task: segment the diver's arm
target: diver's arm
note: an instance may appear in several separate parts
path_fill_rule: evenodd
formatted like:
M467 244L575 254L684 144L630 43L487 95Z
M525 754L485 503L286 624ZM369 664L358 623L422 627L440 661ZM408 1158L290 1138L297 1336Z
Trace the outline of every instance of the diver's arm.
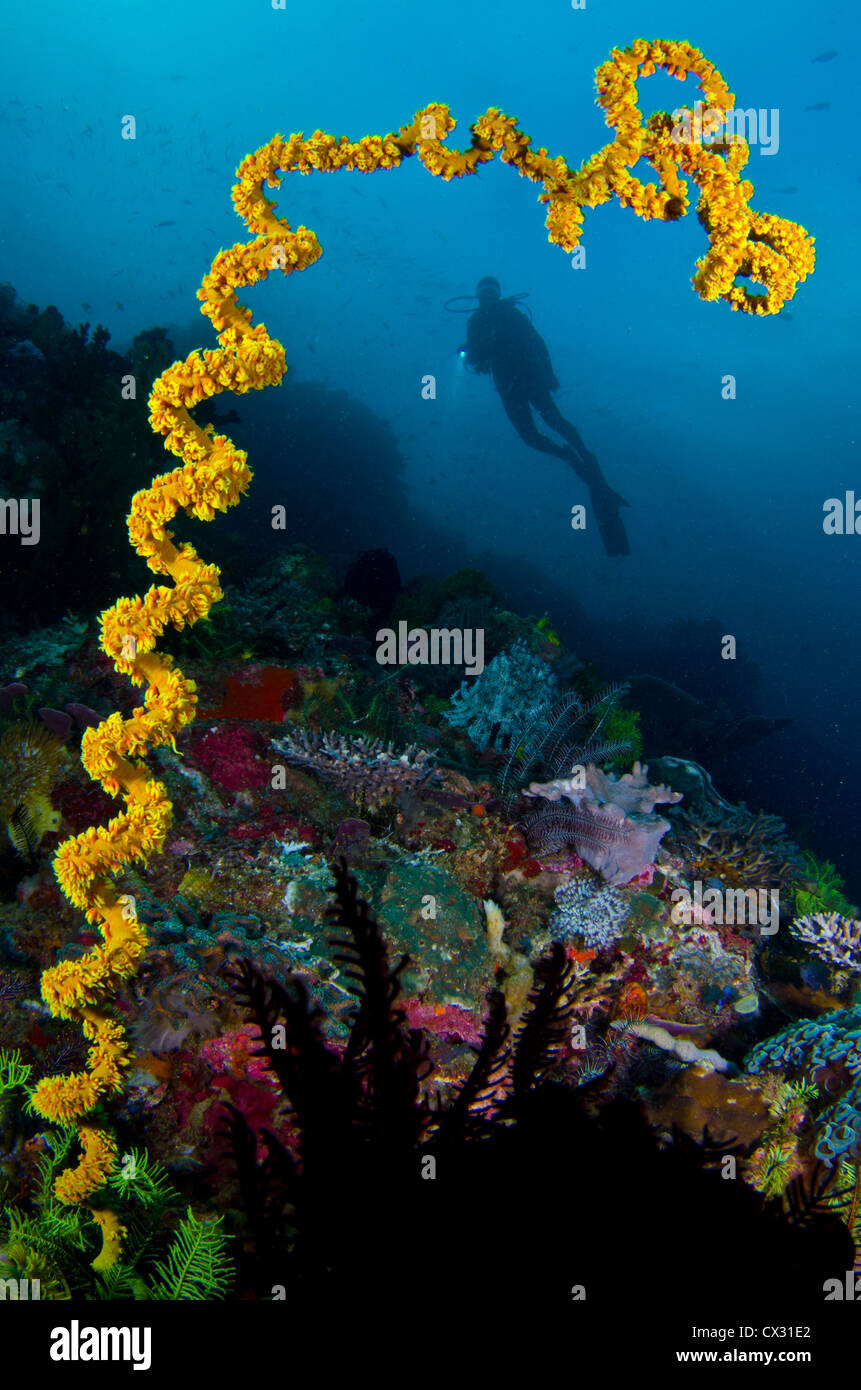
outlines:
M491 371L492 364L487 354L486 335L481 333L473 316L469 320L467 326L466 361L469 366L479 373L486 374Z

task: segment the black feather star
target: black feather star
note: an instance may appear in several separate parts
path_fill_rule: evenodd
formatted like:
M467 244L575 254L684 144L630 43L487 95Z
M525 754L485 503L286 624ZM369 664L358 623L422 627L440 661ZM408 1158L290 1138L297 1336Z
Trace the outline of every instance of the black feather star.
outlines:
M624 741L601 741L600 734L606 720L618 702L630 689L626 684L616 684L605 689L589 701L584 701L576 691L569 692L551 708L535 715L519 736L512 736L511 750L500 784L501 796L509 807L514 800L519 786L534 772L540 771L551 779L567 775L575 764L601 763L628 751L631 745Z
M288 1145L267 1130L257 1136L237 1107L227 1107L244 1221L240 1285L250 1297L285 1298L291 1307L360 1307L370 1326L390 1322L397 1311L413 1317L423 1298L466 1281L472 1314L483 1289L498 1300L500 1270L513 1282L521 1312L527 1300L542 1312L572 1283L572 1263L585 1276L590 1304L618 1310L619 1260L634 1234L648 1255L650 1283L657 1291L673 1287L679 1272L696 1263L698 1298L726 1288L751 1299L764 1288L813 1296L827 1273L851 1267L852 1240L838 1216L821 1210L828 1195L822 1180L794 1196L793 1221L743 1182L725 1182L718 1168L736 1150L675 1134L661 1145L640 1106L618 1098L596 1107L581 1088L552 1077L568 1050L577 981L564 949L558 944L535 966L535 982L519 1025L512 1032L503 995L491 992L480 1045L470 1073L446 1105L428 1095L429 1051L425 1036L407 1028L399 997L405 960L392 966L380 927L342 861L336 870L330 919L339 931L337 950L356 991L357 1003L346 1044L336 1044L301 980L271 981L245 961L232 972L239 1001L260 1030L261 1047L291 1111L293 1136Z
M296 1140L290 1151L268 1130L259 1136L267 1151L262 1166L255 1161L259 1143L241 1112L230 1105L227 1131L237 1167L240 1193L255 1261L254 1283L306 1289L340 1276L353 1267L358 1249L387 1254L379 1223L395 1219L408 1226L421 1226L422 1173L431 1159L452 1172L472 1144L492 1137L498 1122L512 1123L518 1100L541 1082L566 1045L572 999L572 971L561 946L536 968L536 981L521 1023L512 1040L503 994L493 990L473 1069L446 1107L432 1104L423 1087L431 1071L427 1039L420 1030L408 1030L399 1000L406 956L392 967L381 930L343 861L334 868L333 903L326 915L341 933L333 942L358 999L346 1045L338 1049L325 1035L323 1011L313 1004L303 983L295 977L284 983L264 978L252 963L243 960L228 973L241 1006L257 1026L262 1041L256 1055L265 1056L289 1107Z

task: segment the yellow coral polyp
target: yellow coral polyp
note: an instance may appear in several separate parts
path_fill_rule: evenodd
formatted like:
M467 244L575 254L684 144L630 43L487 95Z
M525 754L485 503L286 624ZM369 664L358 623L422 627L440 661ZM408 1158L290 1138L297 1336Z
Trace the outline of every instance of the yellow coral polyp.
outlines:
M212 323L220 344L172 364L153 385L149 405L151 427L182 464L133 496L128 521L130 543L154 573L173 583L153 585L143 597L121 598L101 616L101 647L136 686L147 686L145 701L128 719L114 713L82 739L82 760L89 775L111 795L123 795L127 808L103 827L93 827L61 844L54 861L64 894L102 933L103 942L81 958L60 963L42 976L42 995L56 1017L79 1019L91 1044L85 1073L43 1079L32 1093L35 1111L60 1124L79 1123L80 1162L57 1179L56 1194L67 1203L82 1203L105 1182L116 1161L116 1147L105 1131L81 1121L105 1095L120 1089L128 1052L121 1026L105 1009L121 982L133 974L147 946L146 934L115 891L112 875L162 849L172 813L165 789L139 760L150 747L169 745L195 715L196 689L155 646L168 625L180 629L206 616L222 596L217 566L204 564L190 544L175 547L169 525L179 510L206 521L236 504L252 481L246 455L227 438L197 425L188 411L223 390L243 393L279 383L287 368L283 348L237 299L237 290L265 280L273 268L288 274L306 269L323 253L315 234L303 225L292 231L262 187L278 188L284 172L393 169L412 154L444 181L469 175L496 156L542 188L549 240L571 252L580 243L584 207L596 207L614 195L642 218L677 219L688 207L687 174L700 188L698 214L711 242L692 282L704 301L721 297L737 309L758 314L776 312L813 267L813 241L801 226L749 208L752 185L740 179L748 154L744 141L712 148L673 139L670 116L653 116L645 125L637 105L637 81L660 68L680 79L694 73L708 107L726 113L734 100L719 72L688 43L637 40L630 49L615 49L596 74L599 101L616 138L576 171L531 143L513 118L492 107L472 125L471 148L458 152L443 143L456 124L446 105L431 102L397 132L352 141L317 130L310 138L277 136L241 162L232 201L254 240L217 253L198 293L202 312ZM116 1259L122 1230L111 1213L93 1212L105 1230L107 1259ZM644 186L630 171L643 157L653 165L659 182ZM765 296L753 296L734 282L742 274L765 286Z
M55 1190L59 1199L69 1205L81 1205L91 1193L104 1185L108 1177L116 1166L117 1158L116 1144L104 1131L88 1125L82 1125L79 1130L79 1139L82 1150L82 1157L77 1167L64 1171L56 1181Z

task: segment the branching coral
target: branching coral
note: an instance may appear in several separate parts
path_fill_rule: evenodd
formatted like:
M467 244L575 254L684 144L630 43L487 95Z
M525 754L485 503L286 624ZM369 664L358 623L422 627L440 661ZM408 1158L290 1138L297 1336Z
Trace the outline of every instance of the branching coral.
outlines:
M843 916L836 912L818 912L808 916L797 918L790 925L790 932L809 946L812 952L834 969L861 973L861 922Z
M418 786L434 775L433 755L410 745L402 754L396 754L390 744L360 736L312 733L301 728L273 742L273 746L287 762L311 771L336 784L347 794L371 810L376 809L405 791Z
M788 838L785 825L778 817L761 813L755 816L742 805L731 808L716 807L695 817L683 810L678 819L677 837L689 866L690 876L704 881L717 877L730 887L787 890L797 872L798 849Z

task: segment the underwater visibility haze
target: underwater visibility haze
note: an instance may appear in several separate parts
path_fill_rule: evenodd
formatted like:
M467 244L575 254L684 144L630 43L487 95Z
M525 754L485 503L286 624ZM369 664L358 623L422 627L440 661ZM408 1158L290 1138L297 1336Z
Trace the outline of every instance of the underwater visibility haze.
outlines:
M697 1300L704 1328L772 1304L815 1325L828 1304L861 1298L861 903L856 535L857 223L861 170L848 135L858 18L845 6L609 4L464 5L429 27L424 6L153 1L132 12L104 3L8 18L1 109L5 188L0 296L0 1288L7 1300L109 1305L270 1302L415 1313L403 1261L444 1306L490 1294L500 1267L518 1304L619 1325L620 1252L650 1274L636 1307ZM100 1359L98 1332L78 1325L53 1342L52 1360Z

